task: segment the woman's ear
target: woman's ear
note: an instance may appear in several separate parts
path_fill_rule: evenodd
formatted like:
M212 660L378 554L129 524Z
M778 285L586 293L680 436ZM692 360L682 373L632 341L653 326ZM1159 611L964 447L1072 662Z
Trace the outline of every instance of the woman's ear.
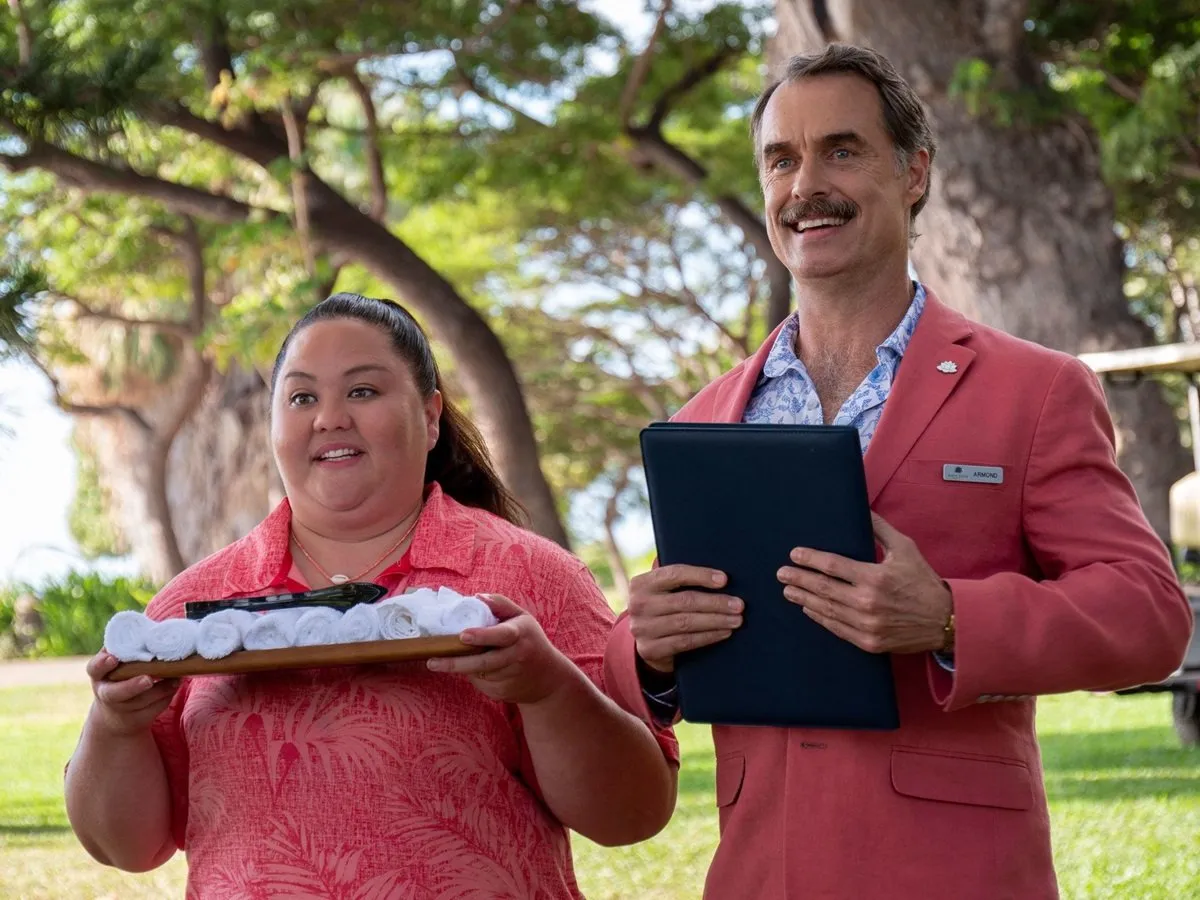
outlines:
M440 391L435 390L425 402L424 406L427 432L427 452L432 451L437 442L440 435L440 420L443 407L443 400Z

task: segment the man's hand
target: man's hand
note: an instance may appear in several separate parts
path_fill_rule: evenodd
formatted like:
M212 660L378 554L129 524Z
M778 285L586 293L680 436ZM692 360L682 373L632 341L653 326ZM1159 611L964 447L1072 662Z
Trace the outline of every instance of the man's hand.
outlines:
M685 565L667 565L638 576L631 580L629 607L630 627L638 654L647 665L660 672L673 672L675 657L678 653L712 644L727 638L742 624L743 601L732 596L685 588L718 588L726 584L726 576L717 570Z
M777 574L787 599L804 607L805 613L828 630L870 653L912 653L942 649L945 639L944 628L953 607L951 591L927 563L913 541L888 524L881 516L872 513L874 532L884 552L880 563L865 563L806 548L795 548L790 555L795 566L782 567Z

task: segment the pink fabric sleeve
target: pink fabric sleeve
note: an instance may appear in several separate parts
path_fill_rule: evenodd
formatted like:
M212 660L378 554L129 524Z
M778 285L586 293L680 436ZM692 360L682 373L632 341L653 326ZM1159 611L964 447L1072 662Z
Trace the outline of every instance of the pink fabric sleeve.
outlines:
M565 579L565 591L558 604L547 604L548 608L557 608L557 614L543 626L551 643L580 668L587 677L606 695L612 697L605 683L604 652L615 616L587 567L581 564L573 576ZM671 728L658 725L644 717L665 757L676 766L679 762L678 743ZM522 778L538 796L542 797L533 769L532 761L523 738L519 715L514 708L514 726L520 738Z
M1013 572L982 579L950 579L956 618L955 673L944 672L930 656L929 677L935 698L949 711L972 704L985 695L1017 697L1082 690L1108 690L1165 679L1178 665L1187 648L1192 626L1189 605L1180 587L1164 545L1146 521L1131 484L1116 464L1111 420L1097 378L1080 362L1068 359L1058 371L1047 394L1032 443L1022 503L1022 519L1026 540L1045 580L1038 581Z

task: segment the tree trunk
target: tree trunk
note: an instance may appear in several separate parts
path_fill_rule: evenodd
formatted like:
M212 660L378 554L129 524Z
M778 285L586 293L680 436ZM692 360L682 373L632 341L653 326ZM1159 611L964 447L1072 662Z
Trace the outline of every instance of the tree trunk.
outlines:
M930 110L939 144L929 204L918 219L914 263L922 279L944 299L974 318L1029 340L1073 353L1153 344L1153 332L1130 312L1123 293L1122 246L1115 233L1112 195L1102 180L1096 138L1078 117L1005 127L969 113L948 91L958 63L971 58L983 58L996 72L996 84L1007 90L1032 89L1043 76L1023 46L1028 0L995 0L985 3L950 0L777 0L779 31L772 51L776 63L795 53L812 51L831 39L870 46L887 56L918 92ZM1111 389L1109 400L1118 431L1121 464L1134 483L1149 520L1164 540L1169 534L1168 488L1190 468L1173 412L1156 383Z
M113 502L111 513L126 537L142 571L162 583L186 567L247 534L282 497L273 487L277 478L271 458L268 429L268 392L260 376L232 367L225 374L216 374L204 363L205 380L200 385L181 375L164 390L149 391L143 384L136 395L120 399L148 402L157 429L140 428L124 416L76 416L76 435L81 446L94 457ZM188 414L175 430L165 434L161 420L178 421L181 413ZM169 411L159 401L166 396L175 404Z
M353 258L396 289L402 299L427 321L435 337L451 348L458 363L457 373L470 404L472 415L486 438L501 478L530 514L532 529L566 548L569 543L555 500L541 469L533 427L519 379L501 343L486 321L458 294L454 287L378 222L371 219L323 183L311 179L310 203L314 233L328 249Z
M614 489L606 504L604 519L604 529L603 540L615 587L623 601L627 604L629 596L630 576L615 536L615 528L620 516L618 505L618 499L626 481L622 479Z
M145 537L137 542L139 546L145 545L158 564L148 569L147 574L159 581L164 582L185 569L188 565L181 552L168 497L168 459L171 445L155 437L146 437L141 458L144 486L146 514Z

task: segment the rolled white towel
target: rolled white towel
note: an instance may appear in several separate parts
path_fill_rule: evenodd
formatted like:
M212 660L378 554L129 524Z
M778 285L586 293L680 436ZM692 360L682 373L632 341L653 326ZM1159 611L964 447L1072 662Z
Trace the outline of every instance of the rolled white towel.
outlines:
M442 634L458 634L467 629L489 627L497 624L498 620L484 601L475 596L459 597L441 611L440 624L443 629Z
M437 605L439 601L439 591L431 588L422 587L400 595L396 595L389 599L403 599L406 605L411 609L416 609L424 605Z
M338 610L326 607L313 607L305 610L298 620L296 626L296 646L306 646L325 645L337 643L336 627L343 614Z
M246 631L243 637L243 645L246 650L269 650L295 646L297 621L306 610L296 609L280 609L267 612L259 616Z
M207 659L216 659L223 658L242 648L245 633L256 619L256 615L244 609L225 609L210 614L200 619L196 645L198 654Z
M391 599L400 599L409 610L413 613L414 621L422 635L427 636L440 633L440 623L442 607L437 590L429 588L418 588L418 589Z
M193 655L196 651L199 625L197 621L185 618L170 618L155 623L147 633L145 640L147 649L156 659L166 661L178 661Z
M377 607L381 639L403 639L419 637L422 632L417 623L417 611L408 605L407 598L401 596L388 598L378 603Z
M372 604L357 604L345 612L335 625L335 634L337 638L337 643L351 643L380 640L380 625L378 609Z
M144 613L132 610L126 610L115 613L106 625L104 635L104 648L121 662L150 661L155 657L146 648L145 638L154 624Z

